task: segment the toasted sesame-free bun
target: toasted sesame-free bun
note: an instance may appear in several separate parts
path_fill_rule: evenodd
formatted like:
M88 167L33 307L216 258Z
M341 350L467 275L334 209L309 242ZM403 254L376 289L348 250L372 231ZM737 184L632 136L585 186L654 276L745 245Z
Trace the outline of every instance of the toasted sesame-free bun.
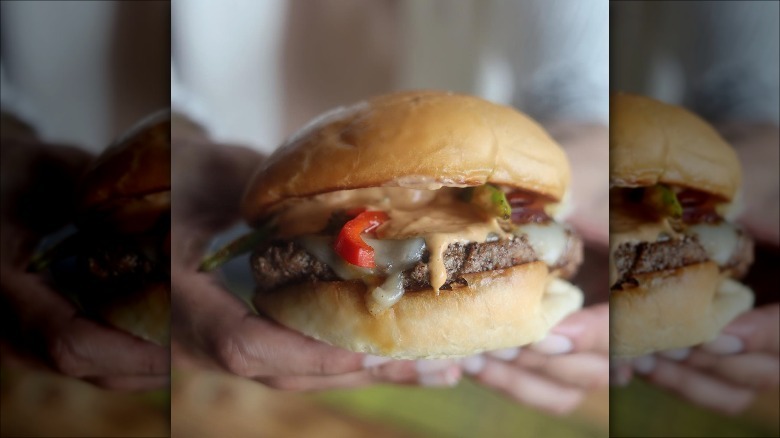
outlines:
M754 297L750 289L735 280L727 278L720 274L715 262L705 262L677 269L637 275L636 279L639 283L637 287L613 292L610 298L610 355L617 358L632 358L659 351L693 346L714 339L724 326L741 313L752 307Z
M115 225L124 231L133 231L148 225L156 219L160 212L170 210L170 158L171 154L170 137L170 111L162 111L142 120L105 150L89 168L80 185L80 212L77 222L83 227Z
M339 190L386 186L434 189L443 186L463 187L492 183L522 188L560 201L569 184L569 166L564 152L537 123L514 109L470 96L434 91L412 91L381 96L327 112L314 120L284 143L264 164L251 181L243 201L243 214L247 221L255 223L270 213L272 207L283 200Z
M170 285L166 282L158 282L151 284L140 290L125 294L107 297L102 302L87 302L82 304L89 312L97 314L101 319L110 325L124 331L161 346L167 346L170 342Z
M317 282L292 285L272 292L257 294L253 302L259 310L281 323L316 339L354 351L405 359L456 357L474 354L484 351L519 346L542 339L551 327L582 305L583 296L581 291L566 281L550 276L546 265L541 262L531 262L506 269L464 275L468 282L468 286L438 292L431 290L408 292L393 307L373 317L366 308L366 286L358 281Z
M622 93L613 93L610 97L610 185L621 187L636 187L649 186L661 183L683 186L700 190L731 200L740 186L741 176L740 166L736 153L709 124L696 115L683 108L640 96Z

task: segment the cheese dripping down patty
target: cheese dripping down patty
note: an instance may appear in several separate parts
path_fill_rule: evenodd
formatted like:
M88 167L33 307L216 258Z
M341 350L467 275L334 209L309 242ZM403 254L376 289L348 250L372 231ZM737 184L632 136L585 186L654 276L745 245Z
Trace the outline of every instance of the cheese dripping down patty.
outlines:
M508 232L502 227L497 218L486 218L484 213L458 198L458 189L448 188L432 191L398 188L371 188L330 193L301 202L282 213L282 235L297 234L304 230L311 234L298 235L295 240L320 261L329 266L342 280L361 280L367 285L366 303L370 313L376 315L390 308L404 296L403 272L421 262L426 249L428 253L428 266L432 290L439 291L448 279L443 255L451 244L475 242L481 243L493 240L525 236L539 259L551 266L564 254L567 242L565 228L555 222L521 225ZM323 228L332 212L339 209L352 208L357 205L371 210L381 210L388 214L389 220L375 229L375 238L363 234L363 239L375 252L376 268L362 268L346 262L333 250L333 237L314 234Z

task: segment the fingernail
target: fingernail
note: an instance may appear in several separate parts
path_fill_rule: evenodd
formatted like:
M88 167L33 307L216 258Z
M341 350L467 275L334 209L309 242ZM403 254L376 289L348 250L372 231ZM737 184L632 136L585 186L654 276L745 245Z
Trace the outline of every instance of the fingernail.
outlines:
M652 355L646 355L634 359L633 364L632 364L635 371L640 374L648 374L652 372L655 367L656 363L656 358Z
M393 358L371 355L365 355L363 359L363 368L369 368L376 367L380 365L391 361Z
M416 371L420 374L430 374L447 369L455 363L451 360L447 359L432 359L428 360L424 359L419 360L415 361L415 365Z
M690 348L682 348L678 349L673 349L664 351L658 354L664 358L676 361L681 361L687 358L690 354Z
M609 366L609 373L610 385L613 386L624 387L630 382L632 375L630 362L624 359L611 359Z
M514 360L519 354L519 348L515 347L516 348L511 348L488 351L486 354L492 357L500 360L509 361Z
M486 362L484 356L480 355L473 355L465 358L461 360L460 364L465 373L471 375L475 375L480 373L484 369Z
M422 374L418 375L418 382L421 386L428 387L453 387L460 381L460 369L457 367L451 367L437 372Z
M735 354L744 350L744 344L740 337L728 334L720 334L717 338L702 345L702 348L706 351L717 354Z
M568 337L556 334L548 334L545 338L531 345L531 349L541 353L551 355L564 354L573 351L573 343Z
M610 385L615 386L622 387L627 386L631 379L631 374L629 369L622 367L610 369Z

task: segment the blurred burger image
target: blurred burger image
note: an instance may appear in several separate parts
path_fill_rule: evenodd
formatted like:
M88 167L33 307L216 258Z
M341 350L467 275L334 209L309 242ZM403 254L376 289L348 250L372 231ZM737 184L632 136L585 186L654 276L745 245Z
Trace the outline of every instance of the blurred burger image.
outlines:
M523 345L543 338L551 327L583 304L582 292L564 279L572 277L582 260L582 241L558 220L564 215L570 175L565 153L534 121L513 109L469 96L433 91L411 91L381 96L324 113L291 137L261 167L250 182L243 200L243 215L258 231L234 249L252 244L251 265L256 282L255 305L258 311L286 326L327 343L354 351L398 358L432 358L465 356L483 351Z
M48 268L57 284L85 314L114 327L159 345L169 345L170 296L169 263L170 256L170 112L163 111L141 121L106 149L87 170L80 184L75 222L77 231L33 261L30 269L39 271Z
M738 281L747 271L753 259L753 243L749 236L730 221L738 210L741 169L735 152L705 121L684 109L640 96L617 93L610 97L610 349L612 357L630 358L662 350L693 346L714 339L723 327L739 314L753 306L752 291Z

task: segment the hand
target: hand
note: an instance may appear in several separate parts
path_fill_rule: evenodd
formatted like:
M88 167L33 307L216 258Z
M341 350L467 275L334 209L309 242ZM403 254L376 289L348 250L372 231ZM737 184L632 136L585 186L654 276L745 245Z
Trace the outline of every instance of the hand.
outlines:
M91 160L89 155L75 148L42 144L32 136L8 138L2 137L2 232L0 236L1 261L0 266L3 332L3 365L53 369L67 375L84 379L108 388L136 390L167 385L169 368L167 350L85 318L71 303L55 290L45 275L26 272L30 257L43 236L56 230L71 220L76 181Z
M222 370L259 381L275 388L291 390L313 390L355 387L381 382L451 386L459 381L460 369L451 361L389 361L384 358L365 355L330 346L283 327L254 313L249 306L224 288L213 274L198 272L197 268L205 247L216 233L238 221L240 200L246 183L263 158L247 148L213 145L202 135L178 135L174 127L172 182L174 193L172 248L172 305L173 309L172 352L173 364L178 367L202 367Z
M777 125L767 124L731 123L720 126L721 133L734 147L742 164L742 193L745 207L741 220L752 236L759 241L776 246L780 244L780 202L780 175L777 171L777 164L780 159L780 129Z
M600 304L572 314L551 330L546 338L527 347L495 351L465 359L461 362L464 372L473 376L475 380L506 395L519 402L552 414L560 415L570 412L578 406L587 392L607 385L609 376L608 304Z
M758 391L777 387L780 380L780 304L774 304L752 310L742 315L729 324L715 340L695 348L670 351L635 359L633 363L634 371L653 383L695 404L728 414L737 414L748 407Z
M558 122L547 126L550 133L563 147L568 157L572 172L570 188L573 209L567 219L588 243L604 248L608 247L609 237L608 222L609 198L608 185L609 157L608 142L609 134L607 126L591 124L579 124L571 122Z

